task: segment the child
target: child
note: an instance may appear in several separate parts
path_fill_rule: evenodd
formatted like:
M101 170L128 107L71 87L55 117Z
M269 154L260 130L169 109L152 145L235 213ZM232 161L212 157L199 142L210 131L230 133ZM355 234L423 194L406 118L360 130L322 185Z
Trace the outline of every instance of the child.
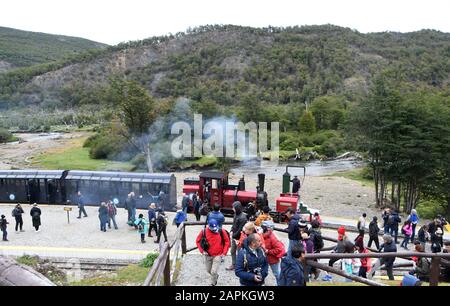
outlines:
M0 226L0 228L3 233L3 241L8 241L7 238L7 224L9 224L9 222L7 222L5 215L1 215Z

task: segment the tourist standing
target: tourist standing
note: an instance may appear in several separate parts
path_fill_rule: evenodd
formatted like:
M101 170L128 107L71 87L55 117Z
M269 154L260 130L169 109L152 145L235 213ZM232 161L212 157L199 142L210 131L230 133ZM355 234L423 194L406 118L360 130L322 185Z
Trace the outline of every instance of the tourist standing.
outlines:
M0 224L0 228L3 233L3 241L10 241L7 238L7 224L8 226L9 222L7 222L5 215L1 215Z
M173 220L177 228L181 225L180 224L186 221L187 221L187 215L184 210L180 209L179 209L176 214Z
M207 222L209 222L209 220L216 220L218 225L220 229L222 229L222 225L225 220L225 219L224 215L220 211L220 204L215 203L213 207L213 211L208 214L207 218Z
M201 202L199 198L198 192L196 192L193 196L193 200L194 212L196 219L196 221L200 221L201 216L200 212Z
M386 208L383 212L382 217L384 223L383 224L384 230L384 234L389 234L390 232L389 218L391 214L391 212L390 208Z
M165 212L160 209L157 215L157 223L158 231L157 240L154 242L159 244L161 235L162 233L164 236L165 242L167 242L167 235L166 230L168 222Z
M86 216L87 218L87 214L85 208L84 209L85 205L84 197L81 192L82 191L78 191L77 196L77 202L79 210L79 216L76 218L80 219L81 217L82 212L85 218Z
M205 256L205 264L207 273L210 275L210 284L213 286L217 285L218 277L219 277L218 272L221 262L222 256L226 256L227 252L230 247L230 240L228 236L227 232L219 227L216 219L212 219L208 221L208 226L201 230L196 239L196 244L201 254Z
M428 231L428 225L423 225L419 230L417 235L418 239L418 240L425 250L425 248L427 239L428 240L430 240L430 235Z
M246 214L242 211L243 209L241 203L237 201L233 203L233 209L234 213L233 224L231 230L232 239L231 248L230 253L231 251L232 262L231 266L227 267L227 270L235 270L236 261L237 241L239 241L244 225L247 223L247 218Z
M22 215L24 212L23 208L22 208L20 203L18 203L13 210L12 215L15 219L16 224L15 225L15 231L18 232L20 228L20 232L24 232L23 227L23 220Z
M363 236L364 234L366 222L366 215L367 217L366 213L363 213L361 217L358 219L357 228L359 232L363 231Z
M238 254L236 260L236 264L235 275L239 278L241 286L262 286L264 283L264 281L268 274L268 262L264 252L261 247L261 237L257 234L251 234L247 239L247 241L241 249Z
M380 230L378 226L378 219L375 215L369 225L369 237L368 248L370 248L372 244L372 242L374 242L377 250L379 249L379 232Z
M151 203L148 210L148 216L149 224L148 237L154 237L150 234L153 228L155 232L155 236L157 236L158 230L156 219L156 205L155 203Z
M393 265L395 261L395 257L385 257L387 258L382 258L377 260L369 275L368 274L368 278L372 278L376 271L381 265L385 265L389 279L390 280L394 280L393 271ZM397 248L395 242L390 234L386 234L382 237L384 242L380 247L379 251L384 250L385 253L393 252L397 252Z
M269 213L270 211L270 207L268 206L264 206L262 210L262 214L261 214L256 218L255 223L256 226L261 226L261 224L265 221L273 221L273 219L270 215Z
M263 236L265 248L265 252L267 257L268 263L276 279L277 285L279 285L280 267L280 260L286 253L284 244L278 239L273 231L274 227L274 223L271 221L263 221L261 225L263 232Z
M293 208L289 207L286 211L285 214L288 220L289 220L288 227L282 231L288 233L289 244L288 249L288 254L290 254L292 249L293 245L297 245L301 239L299 225L300 215L296 213L296 212Z
M136 215L136 205L135 194L134 192L130 192L127 196L127 198L125 201L125 209L127 210L128 216L128 222L127 220L128 225L133 226L136 218L135 213Z
M414 243L415 236L416 232L416 227L419 221L419 218L416 210L414 209L412 209L411 212L410 216L409 214L407 221L408 219L411 223L412 227L411 242Z
M410 238L412 234L412 226L411 221L407 220L402 227L402 234L404 235L404 239L401 244L401 248L402 247L407 250L408 250L408 248L407 246Z
M115 204L111 201L108 201L107 205L108 217L108 226L110 230L111 228L111 222L112 220L115 229L117 230L118 228L115 218L117 214L117 208Z
M145 243L145 235L148 231L148 221L144 218L143 214L139 214L138 218L139 219L135 220L135 225L137 228L138 234L140 234L141 242L141 243Z
M401 223L401 219L397 210L394 210L391 214L388 219L388 223L390 227L390 235L395 237L394 238L395 244L398 244L398 239L397 241L398 236L398 232L399 224Z
M40 231L41 221L41 211L38 207L37 203L34 203L32 209L30 210L30 214L32 218L32 224L35 229L36 233Z
M108 221L108 210L105 202L101 202L100 206L98 210L98 214L100 222L100 230L104 232L106 232L106 225Z
M303 265L305 261L305 251L302 245L294 245L291 250L291 253L284 256L281 260L281 267L279 285L282 286L306 286L306 281L304 277L304 272Z

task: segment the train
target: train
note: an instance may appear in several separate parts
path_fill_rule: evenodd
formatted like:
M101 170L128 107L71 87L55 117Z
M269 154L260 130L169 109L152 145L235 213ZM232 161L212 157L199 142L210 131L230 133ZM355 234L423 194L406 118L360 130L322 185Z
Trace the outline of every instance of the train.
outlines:
M177 202L176 179L173 174L161 173L142 173L99 171L61 170L0 170L0 203L16 203L63 204L75 203L78 191L82 192L87 206L98 206L102 201L113 200L119 207L123 207L126 197L132 190L135 194L137 208L142 209L148 208L149 203L155 202L163 209L167 211L175 211Z
M208 171L200 174L198 178L188 178L184 180L183 195L192 199L192 194L198 194L198 198L203 202L207 202L211 208L214 204L219 204L223 213L227 215L233 215L232 205L235 201L239 201L243 206L246 213L251 217L257 210L269 205L268 196L264 189L265 181L265 174L262 173L258 174L258 184L255 190L246 190L244 176L239 180L238 184L231 184L229 181L228 172ZM295 193L290 192L291 175L288 168L303 168L303 179L306 174L306 169L304 166L288 165L282 179L282 191L276 199L275 207L271 209L270 214L275 222L286 222L285 212L289 207L298 212L305 221L311 220L313 214L320 211L309 208L301 201L299 192ZM193 201L190 201L188 211L193 212Z

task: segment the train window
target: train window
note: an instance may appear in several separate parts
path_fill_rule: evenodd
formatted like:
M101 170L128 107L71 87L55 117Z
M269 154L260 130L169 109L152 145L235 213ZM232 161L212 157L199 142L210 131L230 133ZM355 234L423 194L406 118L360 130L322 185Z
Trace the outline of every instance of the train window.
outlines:
M217 189L218 187L218 180L212 180L211 188L213 189Z

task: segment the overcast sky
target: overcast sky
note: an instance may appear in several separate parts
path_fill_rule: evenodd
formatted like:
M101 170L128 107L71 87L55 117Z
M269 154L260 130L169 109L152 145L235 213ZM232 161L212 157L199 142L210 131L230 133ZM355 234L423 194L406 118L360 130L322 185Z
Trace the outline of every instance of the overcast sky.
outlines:
M184 31L189 27L210 24L231 24L258 27L324 24L328 23L352 28L364 33L370 32L391 31L409 32L426 28L450 33L450 0L299 0L152 0L0 0L0 26L9 27L32 31L81 37L104 43L113 44L126 41L142 39L153 36Z

